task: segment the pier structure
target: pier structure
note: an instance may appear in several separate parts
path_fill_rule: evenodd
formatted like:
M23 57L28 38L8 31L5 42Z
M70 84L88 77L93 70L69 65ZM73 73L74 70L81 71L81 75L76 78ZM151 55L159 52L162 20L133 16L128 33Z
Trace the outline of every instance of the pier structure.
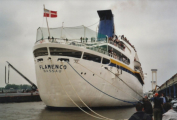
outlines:
M152 81L151 82L152 86L152 90L154 90L157 84L157 69L151 69L152 73ZM155 82L154 79L154 73L155 75Z
M157 89L158 93L165 93L166 96L169 96L173 98L176 98L177 94L177 73L174 75L168 80L164 83Z

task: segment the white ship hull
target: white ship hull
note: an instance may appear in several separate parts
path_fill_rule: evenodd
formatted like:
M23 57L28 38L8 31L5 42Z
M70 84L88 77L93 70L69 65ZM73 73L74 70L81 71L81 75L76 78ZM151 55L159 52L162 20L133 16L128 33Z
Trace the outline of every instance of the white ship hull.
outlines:
M35 64L37 84L40 94L41 99L47 106L58 107L77 107L73 103L68 96L70 96L72 100L80 106L85 107L78 97L77 94L89 107L124 106L132 105L131 102L136 102L142 98L137 94L143 95L143 86L135 76L126 71L122 70L122 73L118 75L125 82L134 89L138 93L136 93L112 73L104 68L105 67L114 72L115 67L110 66L110 64L106 65L99 63L87 60L75 58L64 56L53 56L47 55L49 56L40 56L35 58ZM47 47L51 47L66 48L83 51L83 52L87 52L102 56L106 58L110 59L111 57L105 55L94 51L73 46L59 44L46 43L42 44L35 45L34 50L38 48ZM69 58L69 64L66 62L57 61L59 57L60 58ZM39 61L42 57L43 61ZM78 76L77 72L80 74ZM104 81L107 80L108 82Z

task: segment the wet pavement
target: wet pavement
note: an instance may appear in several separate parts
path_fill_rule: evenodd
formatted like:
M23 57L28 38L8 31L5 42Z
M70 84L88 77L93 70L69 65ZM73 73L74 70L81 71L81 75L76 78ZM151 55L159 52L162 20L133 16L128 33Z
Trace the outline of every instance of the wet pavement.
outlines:
M50 109L42 102L26 102L22 103L12 103L0 104L0 120L98 120L84 113L80 110L74 109L76 110L72 110L54 109ZM120 108L110 108L94 109L94 111L106 117L118 120L128 119L132 114L136 112L135 107L124 107ZM87 112L91 113L88 109Z

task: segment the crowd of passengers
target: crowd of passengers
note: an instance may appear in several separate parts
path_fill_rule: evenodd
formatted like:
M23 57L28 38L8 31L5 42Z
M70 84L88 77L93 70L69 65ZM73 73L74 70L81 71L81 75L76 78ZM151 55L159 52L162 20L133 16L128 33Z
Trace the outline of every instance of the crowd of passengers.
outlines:
M108 52L109 52L109 56L113 57L114 58L127 64L131 63L130 62L128 58L122 55L117 54L117 53L112 51L112 49L109 49Z
M114 35L114 36L108 38L110 39L108 39L110 44L114 44L113 45L118 47L122 49L123 50L125 50L125 44L124 46L123 42L121 42L117 36L118 35ZM115 52L114 53L112 49L109 49L108 52L109 52L109 56L112 56L114 58L127 64L129 64L129 59L128 58L118 54Z
M123 42L120 41L117 35L113 35L115 36L109 37L108 41L109 39L109 43L121 48L123 50L125 50L125 44L124 46ZM125 35L121 35L120 38L130 45L135 51L136 51L135 47L132 45L126 37L123 36Z
M134 44L133 46L126 37L123 36L125 35L121 35L121 39L125 41L127 43L136 51L135 46L134 48Z
M117 35L115 35L113 36L108 38L109 43L114 45L115 46L116 46L122 49L123 50L125 50L125 45L122 43L124 42L122 42L118 39Z

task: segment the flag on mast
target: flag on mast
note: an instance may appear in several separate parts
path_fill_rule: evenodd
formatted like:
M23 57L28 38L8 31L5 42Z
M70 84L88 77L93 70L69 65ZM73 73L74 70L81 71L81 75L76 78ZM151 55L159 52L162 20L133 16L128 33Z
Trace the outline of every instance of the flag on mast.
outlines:
M47 9L44 8L44 17L48 17L55 18L57 17L57 11L51 11Z

